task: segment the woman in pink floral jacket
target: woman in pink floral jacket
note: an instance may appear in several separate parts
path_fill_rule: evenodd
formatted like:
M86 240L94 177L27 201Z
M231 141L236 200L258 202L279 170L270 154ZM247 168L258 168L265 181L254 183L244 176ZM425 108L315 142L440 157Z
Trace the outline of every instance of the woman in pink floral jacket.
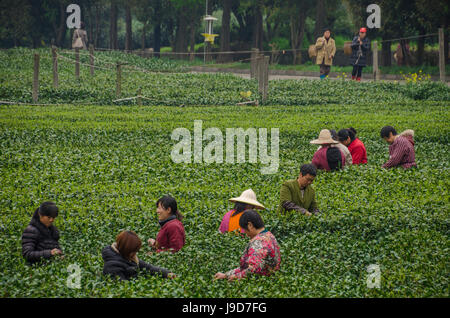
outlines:
M280 269L281 258L279 246L273 234L264 228L264 224L260 215L255 210L247 210L242 215L239 221L240 226L251 239L243 255L240 260L240 267L229 271L225 273L220 272L215 274L215 279L226 279L231 280L236 279L240 279L252 274L257 274L266 276L270 276L274 272Z

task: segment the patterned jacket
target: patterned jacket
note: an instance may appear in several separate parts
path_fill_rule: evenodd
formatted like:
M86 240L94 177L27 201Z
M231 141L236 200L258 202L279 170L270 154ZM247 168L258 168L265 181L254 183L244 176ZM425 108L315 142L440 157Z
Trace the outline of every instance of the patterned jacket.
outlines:
M245 250L243 255L240 260L240 267L229 271L225 273L228 276L235 275L238 279L246 277L252 274L257 274L266 276L270 276L274 272L280 269L281 258L279 245L271 232L264 230L264 231L255 236L249 243Z

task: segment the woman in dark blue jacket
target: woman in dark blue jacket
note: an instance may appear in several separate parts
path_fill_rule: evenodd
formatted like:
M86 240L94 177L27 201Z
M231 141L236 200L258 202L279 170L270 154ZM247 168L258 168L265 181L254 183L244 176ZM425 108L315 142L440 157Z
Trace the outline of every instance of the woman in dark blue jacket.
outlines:
M354 37L351 46L352 50L352 54L350 60L351 64L353 65L352 76L352 80L361 81L362 69L366 65L367 61L367 55L370 50L370 41L366 35L366 28L361 28L358 35Z

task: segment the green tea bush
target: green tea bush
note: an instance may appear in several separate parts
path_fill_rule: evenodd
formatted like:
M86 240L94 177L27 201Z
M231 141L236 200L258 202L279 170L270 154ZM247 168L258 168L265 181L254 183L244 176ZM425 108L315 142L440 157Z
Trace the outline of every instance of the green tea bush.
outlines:
M400 102L384 103L252 107L220 106L211 107L117 106L0 106L0 297L448 297L449 257L449 114L447 102ZM193 133L193 120L203 120L203 128L218 127L224 134L227 127L280 128L280 165L277 173L265 176L260 173L260 164L175 164L169 157L174 142L170 137L174 128L185 127ZM101 275L103 265L101 249L112 242L121 229L133 229L144 241L159 231L154 202L164 194L172 194L178 201L186 231L186 246L177 254L146 255L148 249L145 245L138 255L147 262L173 270L179 276L173 280L142 276L127 282L120 282ZM316 147L308 143L324 128L339 128L354 126L368 151L368 165L354 166L337 173L319 173L313 184L322 214L309 218L293 213L277 215L279 192L282 181L297 177L301 163L310 162ZM217 233L221 218L233 206L228 200L251 187L267 209L261 212L267 228L274 233L281 247L281 270L271 277L254 277L237 282L213 281L213 274L237 267L248 239ZM60 243L66 256L63 260L54 259L42 266L28 267L22 257L20 238L36 207L45 200L55 201L61 212L55 222L61 233ZM388 146L379 136L380 127L390 123L399 131L410 128L415 130L417 169L399 169L385 170L380 167L388 158ZM78 264L82 270L81 289L69 289L66 284L69 264ZM372 263L381 267L381 288L366 288L367 268Z

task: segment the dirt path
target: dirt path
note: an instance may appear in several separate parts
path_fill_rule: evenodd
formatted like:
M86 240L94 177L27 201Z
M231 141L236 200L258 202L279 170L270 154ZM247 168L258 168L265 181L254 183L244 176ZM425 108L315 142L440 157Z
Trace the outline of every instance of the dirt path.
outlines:
M303 72L291 71L273 70L269 70L269 80L279 80L292 79L296 80L305 79L316 80L320 80L319 76L319 72ZM240 77L250 79L250 70L246 69L218 68L197 66L195 67L191 67L191 73L217 73L221 72L226 73L231 73L235 75ZM381 75L380 81L406 83L400 76L385 74L387 75ZM374 81L373 80L372 74L363 74L361 81L366 82ZM336 76L340 75L336 73L331 73L329 79L334 80L342 80ZM449 78L447 75L447 85L450 86ZM438 80L438 77L432 77L432 80Z

